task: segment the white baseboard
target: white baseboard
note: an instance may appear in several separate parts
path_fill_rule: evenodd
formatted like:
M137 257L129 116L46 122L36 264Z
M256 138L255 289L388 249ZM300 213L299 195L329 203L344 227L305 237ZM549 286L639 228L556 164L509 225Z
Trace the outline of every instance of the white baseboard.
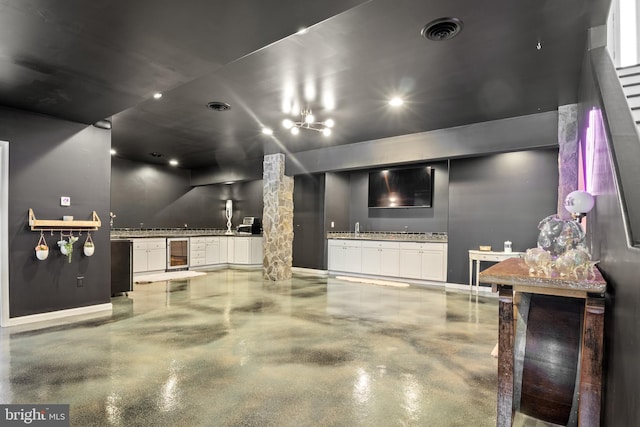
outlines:
M328 271L324 270L306 268L298 267L292 267L292 272L298 274L305 275L309 275L327 277L328 275Z
M10 318L4 322L1 326L6 327L16 326L28 324L45 321L56 320L76 316L99 313L104 315L107 311L111 312L113 308L112 303L107 303L103 304L100 304L56 311Z

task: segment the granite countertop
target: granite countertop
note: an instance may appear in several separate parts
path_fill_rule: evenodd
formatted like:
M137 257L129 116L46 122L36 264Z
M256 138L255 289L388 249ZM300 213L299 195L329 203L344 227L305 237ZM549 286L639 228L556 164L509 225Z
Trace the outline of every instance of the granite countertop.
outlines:
M329 232L327 235L327 239L338 239L361 240L379 240L419 242L429 242L448 243L448 237L446 232L361 232L357 233L351 232Z
M225 229L203 229L173 228L155 228L151 229L129 228L122 228L118 229L112 229L110 233L110 240L121 240L137 238L149 238L182 237L216 236L230 236L261 237L263 235L239 233L235 232L231 235L227 234Z

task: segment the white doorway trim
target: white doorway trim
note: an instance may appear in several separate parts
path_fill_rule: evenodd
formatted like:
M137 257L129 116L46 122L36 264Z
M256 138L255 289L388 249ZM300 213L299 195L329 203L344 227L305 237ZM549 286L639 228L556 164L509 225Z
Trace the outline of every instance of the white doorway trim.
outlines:
M0 327L8 326L9 322L9 271L8 218L9 166L9 143L6 141L0 141Z

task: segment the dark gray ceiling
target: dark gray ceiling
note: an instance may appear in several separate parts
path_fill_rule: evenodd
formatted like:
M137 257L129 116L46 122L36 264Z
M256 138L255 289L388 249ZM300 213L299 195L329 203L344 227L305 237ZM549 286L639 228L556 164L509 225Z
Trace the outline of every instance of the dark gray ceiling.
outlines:
M576 102L580 70L586 45L588 27L605 24L609 0L392 0L334 0L312 1L290 0L130 0L65 0L0 0L0 104L89 124L107 118L113 121L112 144L124 158L164 164L169 158L179 159L181 167L194 168L228 164L274 152L295 152L553 110L559 105ZM336 125L330 138L307 130L294 137L279 124L286 117L295 118L283 111L284 104L310 108L319 119L334 118ZM421 37L420 31L427 22L443 17L456 17L464 22L464 30L454 39L434 43ZM228 102L232 109L217 113L206 108L209 101ZM385 103L393 95L403 95L406 105L393 109ZM262 135L261 126L274 128L274 136ZM165 94L159 101L151 97L156 90ZM151 158L150 152L163 153L162 159ZM305 34L296 34L300 27L310 27Z

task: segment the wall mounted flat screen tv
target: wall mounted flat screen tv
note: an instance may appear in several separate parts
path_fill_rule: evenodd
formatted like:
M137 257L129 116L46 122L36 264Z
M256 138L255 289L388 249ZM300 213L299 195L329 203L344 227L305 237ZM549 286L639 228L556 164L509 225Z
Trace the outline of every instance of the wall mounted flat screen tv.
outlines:
M433 171L431 167L424 166L420 167L400 168L386 169L369 172L368 203L368 208L399 208L422 207L432 207L433 179Z

